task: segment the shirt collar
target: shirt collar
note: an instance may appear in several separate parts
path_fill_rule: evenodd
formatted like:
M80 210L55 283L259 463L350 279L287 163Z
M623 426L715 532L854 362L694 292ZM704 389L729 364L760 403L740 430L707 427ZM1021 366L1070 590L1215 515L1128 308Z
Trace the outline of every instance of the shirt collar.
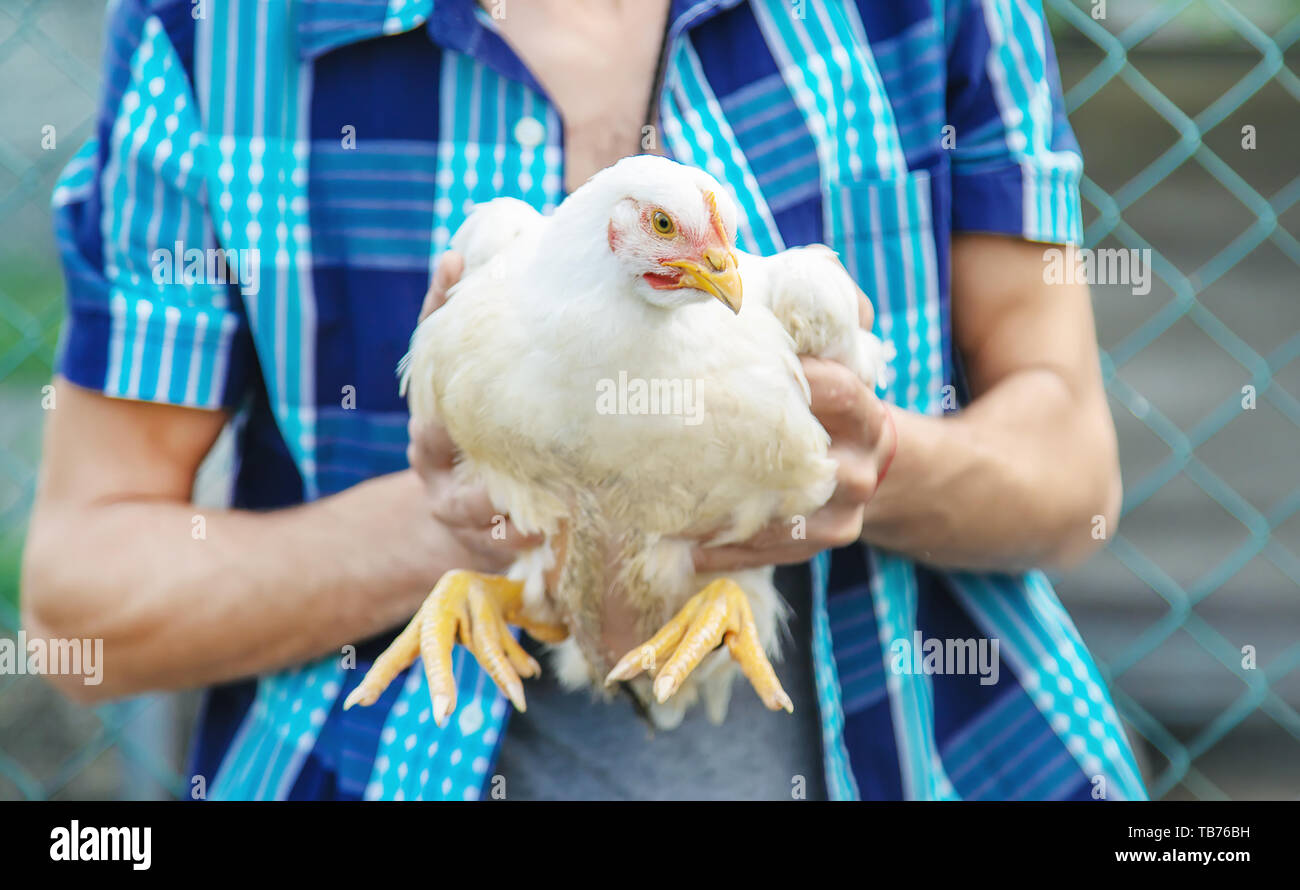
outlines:
M389 34L399 33L410 30L428 19L434 0L408 0L401 8L390 13L388 0L361 0L344 6L330 0L300 0L295 6L297 51L300 59L313 59L342 46Z
M386 35L407 32L424 24L434 43L480 59L506 76L535 86L532 75L493 28L490 16L473 0L357 0L344 6L333 0L298 0L296 31L299 59L313 59L342 46ZM741 0L671 0L670 14L671 20L670 32L674 38L687 28L699 23L718 11L737 5Z

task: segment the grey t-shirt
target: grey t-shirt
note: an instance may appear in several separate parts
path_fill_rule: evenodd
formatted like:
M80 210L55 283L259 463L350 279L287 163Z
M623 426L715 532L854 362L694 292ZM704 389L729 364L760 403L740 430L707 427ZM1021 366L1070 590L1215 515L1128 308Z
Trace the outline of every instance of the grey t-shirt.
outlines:
M777 586L793 610L781 661L773 665L794 706L794 714L767 711L743 675L737 678L726 720L720 727L709 722L702 706L693 707L676 730L651 732L648 723L637 715L633 703L621 696L610 702L593 702L589 691L566 692L555 680L538 645L525 636L525 646L544 666L542 678L526 681L527 712L511 715L494 773L504 777L506 800L755 800L826 799L820 726L811 659L811 592L808 566L777 569Z

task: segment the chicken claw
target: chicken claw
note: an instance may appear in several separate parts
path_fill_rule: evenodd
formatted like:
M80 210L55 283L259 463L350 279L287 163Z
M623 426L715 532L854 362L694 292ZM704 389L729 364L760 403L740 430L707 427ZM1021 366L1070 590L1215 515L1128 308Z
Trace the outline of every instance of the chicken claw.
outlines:
M655 676L653 690L656 700L662 704L679 689L686 678L712 650L724 643L768 709L793 712L793 704L781 685L761 645L747 596L733 580L722 578L712 582L690 599L666 625L645 643L625 654L606 677L606 685L634 678L645 670L653 671L655 665L662 665Z
M523 583L490 574L455 569L443 575L409 624L379 656L361 682L345 700L344 711L356 704L371 706L394 679L420 655L423 660L437 726L443 726L456 705L456 679L452 670L452 651L457 638L467 648L519 711L527 710L521 678L540 675L540 666L516 641L506 624L519 625L537 638L554 643L568 635L563 627L530 622L521 618Z

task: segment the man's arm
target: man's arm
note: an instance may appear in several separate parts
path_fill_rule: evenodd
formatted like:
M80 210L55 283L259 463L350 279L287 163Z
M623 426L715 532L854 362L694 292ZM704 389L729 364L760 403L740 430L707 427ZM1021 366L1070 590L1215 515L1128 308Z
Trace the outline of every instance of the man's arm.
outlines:
M958 414L936 419L894 409L900 443L887 477L867 506L863 528L865 540L941 566L999 570L1074 564L1100 545L1093 535L1095 517L1104 517L1106 530L1113 531L1121 503L1121 485L1115 434L1101 379L1089 291L1085 285L1045 284L1043 246L1007 237L969 234L954 237L952 250L953 330L971 388L972 403Z
M86 687L76 676L58 679L61 690L80 701L93 701L151 689L170 689L222 681L279 668L338 649L407 620L443 571L479 564L431 514L428 491L411 470L381 477L308 505L263 513L232 510L200 510L189 503L195 472L226 421L223 413L109 398L58 379L55 411L50 411L39 487L25 551L22 590L23 623L29 636L104 639L103 685ZM206 535L195 540L193 516L203 513Z

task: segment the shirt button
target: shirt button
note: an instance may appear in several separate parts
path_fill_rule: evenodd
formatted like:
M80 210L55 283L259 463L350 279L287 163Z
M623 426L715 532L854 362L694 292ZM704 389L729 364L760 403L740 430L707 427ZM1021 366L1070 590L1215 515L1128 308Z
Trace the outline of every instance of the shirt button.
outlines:
M514 129L514 134L516 141L526 148L534 148L542 144L546 135L544 125L534 117L524 117L519 120Z

